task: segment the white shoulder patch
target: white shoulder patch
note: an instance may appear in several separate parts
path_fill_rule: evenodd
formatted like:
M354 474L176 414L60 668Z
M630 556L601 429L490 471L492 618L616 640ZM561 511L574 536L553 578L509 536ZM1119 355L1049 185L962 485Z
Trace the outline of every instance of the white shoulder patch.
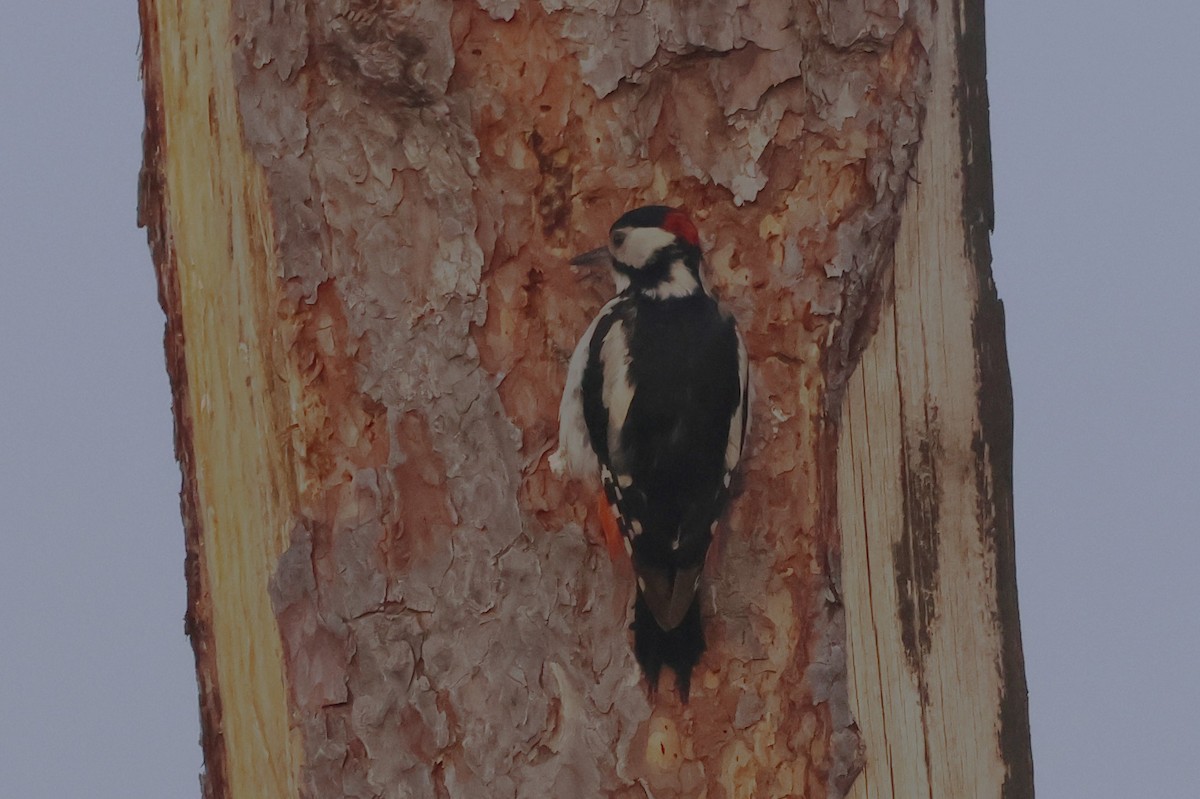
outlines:
M590 344L598 325L613 309L620 297L615 297L603 306L579 340L569 362L567 376L559 411L560 428L558 449L550 457L549 464L555 475L562 476L567 475L582 477L596 474L599 469L598 460L592 448L584 417L582 395L582 381L589 357Z
M602 390L602 402L608 413L608 449L610 457L619 472L625 467L617 463L620 450L620 438L635 391L629 372L630 365L628 339L624 324L618 321L611 325L601 345L600 356L603 377Z
M727 479L726 485L728 488L728 476L737 466L740 461L745 440L749 433L749 417L751 400L747 350L740 331L735 330L737 338L738 352L739 399L737 408L730 424L724 463Z

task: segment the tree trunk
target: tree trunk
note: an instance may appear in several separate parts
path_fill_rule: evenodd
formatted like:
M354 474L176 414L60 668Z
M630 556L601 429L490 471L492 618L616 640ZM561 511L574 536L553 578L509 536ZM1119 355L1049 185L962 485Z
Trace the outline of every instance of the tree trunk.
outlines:
M990 191L980 5L967 0L938 5L781 3L397 2L390 0L241 0L180 4L141 0L147 121L140 205L159 273L182 469L190 614L200 688L208 797L653 797L1032 796L1031 771L1012 555L1011 414L1001 312L989 271ZM560 482L547 469L568 354L612 285L573 274L565 259L598 243L620 212L652 201L687 207L701 227L710 284L737 316L749 343L757 397L743 485L710 557L703 605L709 644L685 706L668 689L648 697L628 646L632 572L606 555L590 505L596 486Z
M1027 701L1017 608L1012 506L1012 399L1005 347L1003 311L991 276L989 234L993 223L982 3L971 1L941 9L933 18L932 77L912 186L908 190L895 249L895 265L882 290L887 300L876 331L851 378L842 405L837 472L852 704L868 751L866 767L851 793L852 797L1033 797Z

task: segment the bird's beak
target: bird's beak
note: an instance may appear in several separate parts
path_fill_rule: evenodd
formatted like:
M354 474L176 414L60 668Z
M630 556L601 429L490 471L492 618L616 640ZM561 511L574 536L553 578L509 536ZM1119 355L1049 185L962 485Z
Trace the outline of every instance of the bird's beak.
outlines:
M613 262L612 256L607 246L603 246L573 257L570 262L572 266L585 266L589 267L602 265L611 267Z

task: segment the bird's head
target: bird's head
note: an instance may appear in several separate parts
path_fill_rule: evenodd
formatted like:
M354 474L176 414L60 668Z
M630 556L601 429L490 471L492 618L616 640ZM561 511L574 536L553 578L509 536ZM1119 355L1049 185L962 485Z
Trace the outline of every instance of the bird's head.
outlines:
M697 228L685 212L671 207L655 205L641 207L627 212L612 225L607 245L579 255L570 262L574 265L608 265L634 290L662 299L685 296L704 291L699 274L701 255Z

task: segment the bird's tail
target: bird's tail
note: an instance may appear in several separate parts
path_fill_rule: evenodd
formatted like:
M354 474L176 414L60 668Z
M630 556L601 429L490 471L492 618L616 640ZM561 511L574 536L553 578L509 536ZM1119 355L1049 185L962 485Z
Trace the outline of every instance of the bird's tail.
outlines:
M646 677L653 693L657 688L659 675L664 664L676 673L676 681L682 702L688 701L692 671L706 649L698 596L693 596L692 601L680 624L671 630L663 630L656 621L642 591L637 590L632 628L634 635L634 654Z

